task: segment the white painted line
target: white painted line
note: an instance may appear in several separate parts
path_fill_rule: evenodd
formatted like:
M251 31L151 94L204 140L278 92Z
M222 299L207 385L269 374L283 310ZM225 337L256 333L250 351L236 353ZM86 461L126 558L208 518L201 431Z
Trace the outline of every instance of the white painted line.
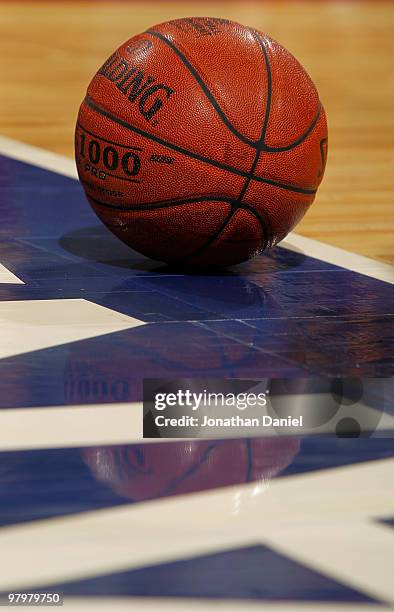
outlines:
M308 238L292 232L278 245L292 251L305 253L305 255L318 259L367 276L393 284L394 282L394 267L388 264L346 251L342 249Z
M147 443L168 443L187 440L174 438L156 439L143 438L143 409L141 401L126 403L92 404L61 406L4 408L0 410L0 451L25 450L118 444ZM294 436L319 435L335 432L336 422L357 411L357 419L365 430L371 423L371 430L376 431L377 437L384 437L385 431L394 431L394 417L388 413L375 410L359 402L341 410L340 414L320 427L287 428L285 434ZM256 428L246 428L242 432L213 426L210 438L219 439L256 438L279 438L278 432L274 427ZM287 396L284 399L289 402L294 397L294 404L302 397L310 404L314 396ZM195 437L189 440L197 440L202 431L197 427Z
M0 302L0 359L20 354L111 333L144 325L145 322L98 305L84 299L59 299L57 300L31 300L9 301Z
M347 584L360 591L382 600L387 603L394 602L394 590L390 578L390 572L386 569L392 556L394 548L394 535L392 530L374 521L372 516L370 521L354 519L350 522L338 520L331 523L326 521L324 525L311 523L307 528L309 537L305 537L305 523L298 528L282 526L282 530L276 530L272 536L266 535L265 542L276 551L289 557L309 568L341 583ZM387 560L383 564L382 559Z
M143 420L142 415L142 404L137 403L95 404L96 405L75 405L63 407L8 409L0 410L0 451L89 446L116 444L129 444L133 442L141 441Z
M1 283L14 284L24 284L22 280L20 279L6 268L4 265L0 264L0 285Z
M376 532L366 535L370 547L367 551L364 544L351 538L356 533L362 541L361 526L392 515L393 499L391 482L394 460L385 459L277 479L269 480L163 499L5 527L0 530L0 550L7 550L7 560L0 575L0 590L4 591L74 580L193 557L260 543L268 545L295 560L312 568L319 567L325 575L386 603L394 601L394 585L388 560L394 537L391 529L382 525L376 525ZM377 536L378 547L374 551L372 539ZM355 547L348 545L351 539Z
M291 233L285 240L280 243L281 247L295 251L302 251L307 255L371 277L390 283L394 283L394 267L388 264L367 258L297 234ZM0 154L73 178L78 178L74 161L68 158L0 135Z
M73 160L61 155L30 145L2 136L0 136L0 154L10 157L19 161L23 162L73 178L78 178L75 162Z

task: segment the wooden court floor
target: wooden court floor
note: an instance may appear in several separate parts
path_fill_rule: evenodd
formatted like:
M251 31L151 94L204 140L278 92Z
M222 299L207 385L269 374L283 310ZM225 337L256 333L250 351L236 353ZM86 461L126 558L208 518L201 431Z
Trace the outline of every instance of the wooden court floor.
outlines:
M173 18L195 15L223 16L256 27L276 38L300 60L315 81L328 114L329 126L329 159L325 178L314 204L297 229L299 233L360 254L386 261L394 261L394 226L394 129L393 108L394 86L394 39L393 35L394 3L378 1L274 1L172 2L147 1L99 2L41 2L12 0L0 3L0 134L68 156L73 157L73 131L76 114L90 78L110 53L123 41L153 24Z

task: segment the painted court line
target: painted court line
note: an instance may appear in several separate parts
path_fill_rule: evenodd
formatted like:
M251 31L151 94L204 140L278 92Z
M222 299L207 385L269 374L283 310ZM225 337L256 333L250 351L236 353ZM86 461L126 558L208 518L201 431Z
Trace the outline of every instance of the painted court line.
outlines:
M387 560L392 549L394 536L389 528L375 523L388 516L392 508L392 491L389 485L394 461L385 459L266 481L227 487L215 490L82 513L19 525L3 527L0 531L0 549L7 550L7 561L0 575L0 590L17 589L27 585L38 588L42 585L133 569L261 543L312 569L317 567L327 576L386 603L394 601L394 592L391 567ZM128 538L119 538L119 533L127 533ZM310 528L314 535L307 541ZM371 544L376 541L378 545L375 550Z
M22 280L20 279L6 268L4 265L0 264L0 285L1 283L14 284L24 284Z
M77 179L78 177L75 163L73 160L61 155L21 142L2 136L0 136L0 154L4 155L23 162L66 176Z
M394 267L388 264L367 258L297 234L291 233L285 240L280 243L280 247L299 252L305 252L308 256L313 257L358 273L390 283L394 283ZM27 163L76 179L78 178L74 161L64 156L2 136L0 136L0 154Z
M106 404L77 405L42 408L24 408L0 410L0 451L38 449L104 445L109 444L127 444L141 440L142 436L142 404L136 403L110 403Z
M280 244L280 246L296 252L302 251L307 255L334 265L380 280L393 284L394 282L394 267L389 264L368 258L300 235L292 232Z
M0 326L1 332L0 359L24 353L43 349L107 334L144 325L143 321L117 312L84 299L59 299L57 300L21 300L0 302Z
M130 402L128 403L116 403L37 407L3 408L0 412L0 451L45 449L86 446L95 446L115 444L152 443L177 442L175 438L161 439L143 439L143 406L141 402ZM380 415L380 421L374 428L378 437L392 436L394 428L394 417L388 413L377 411L360 402L351 405L351 410L357 409L358 418L362 424L374 423ZM268 427L264 429L250 429L237 435L231 429L227 434L223 429L213 427L211 436L217 439L252 437L279 437L274 427ZM311 428L305 427L301 430L294 428L286 435L320 435L335 431L335 417L323 426ZM302 400L302 396L294 396L294 402ZM347 417L345 411L340 418Z

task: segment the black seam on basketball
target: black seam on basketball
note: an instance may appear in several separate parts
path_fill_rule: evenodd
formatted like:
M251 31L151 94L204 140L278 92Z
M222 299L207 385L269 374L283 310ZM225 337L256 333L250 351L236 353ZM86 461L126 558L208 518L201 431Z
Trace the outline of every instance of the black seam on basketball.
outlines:
M320 145L321 165L321 169L318 174L319 177L323 176L325 168L326 162L326 154L324 150L324 145L327 145L328 139L327 137L320 140Z
M213 107L216 111L220 118L230 130L238 139L252 147L256 147L258 142L245 136L232 124L207 86L197 71L191 63L175 44L160 33L153 30L147 30L147 33L159 39L172 49L181 60L186 67L193 76Z
M261 226L264 242L264 248L267 246L272 234L267 220L257 211L250 206L235 199L217 196L202 196L190 198L186 198L178 201L165 201L149 203L127 207L122 207L99 200L88 194L89 199L100 206L122 212L139 212L162 209L202 202L216 201L221 202L228 203L235 212L240 209L247 211L255 217Z
M264 56L265 68L267 76L267 98L266 107L263 124L259 141L259 145L263 145L265 142L265 138L269 120L271 108L272 96L272 78L270 62L268 54L263 40L261 36L257 33L255 33L257 40L262 51Z
M252 175L250 177L251 180L255 180L262 183L267 184L283 189L297 193L308 195L312 195L316 194L317 189L307 189L301 188L291 185L284 184L258 175ZM249 174L246 175L249 176Z
M305 140L311 133L317 124L319 119L321 115L322 107L321 103L319 103L318 111L314 119L309 127L303 135L299 137L296 141L286 146L278 147L272 147L264 143L264 149L263 147L264 152L273 152L271 153L288 151L295 148Z
M164 146L172 149L180 153L198 160L207 163L216 167L236 174L240 176L247 176L248 173L238 169L205 157L177 145L169 142L161 138L134 126L131 124L117 117L102 107L98 105L90 98L86 97L84 101L91 109L132 131L140 135L156 142Z
M263 151L273 153L287 151L295 148L304 141L313 130L319 119L321 112L321 104L319 104L318 110L316 116L304 134L288 145L281 147L271 147L260 140L256 140L250 139L237 130L227 117L217 101L201 77L191 63L175 44L162 34L154 30L147 30L146 33L156 37L169 46L178 56L194 77L207 97L209 101L225 124L236 137L253 148L261 149ZM262 46L261 36L256 30L248 29L251 33L256 35L259 41Z
M152 134L134 126L109 112L105 109L97 104L90 98L86 96L84 103L93 110L102 115L108 118L114 122L146 138L185 155L218 168L243 177L248 177L249 173L205 157L178 146ZM252 175L250 179L290 191L307 195L314 195L318 189L307 189L291 185L284 184L277 181L256 175Z
M255 217L259 223L262 231L264 243L262 251L267 247L272 236L272 232L269 224L266 218L263 217L260 212L258 212L254 209L248 205L241 203L237 203L237 209L242 209L247 211Z
M255 210L248 204L242 203L235 199L219 196L202 196L187 198L178 201L174 200L162 201L147 203L125 207L116 205L111 203L98 200L89 194L87 194L89 198L97 204L101 206L122 212L137 212L155 210L180 206L194 203L214 201L227 203L231 206L237 209L243 209L249 211L260 223L267 241L270 235L269 225L266 219L263 219L260 213Z
M123 148L140 151L144 150L140 147L138 147L126 145L120 144L122 143L112 141L102 137L103 136L93 133L95 132L90 131L83 126L78 120L77 122L77 126L83 131L92 136L110 144L112 144L116 146L119 146Z
M248 187L253 176L253 173L257 165L260 155L261 151L256 151L256 153L249 173L245 180L240 193L238 197L239 201L241 202L245 194Z
M117 206L111 203L101 201L94 198L89 193L89 198L98 204L106 207L124 212L136 211L137 212L154 210L184 205L208 201L215 201L227 203L232 206L238 202L230 198L217 196L203 196L187 198L180 200L171 200L146 203L140 205L128 206L127 207Z
M142 181L139 179L133 179L120 176L113 174L106 170L104 171L107 176L110 176L116 178L120 180L129 182L134 183L139 183Z
M237 212L242 209L251 213L257 220L262 231L262 236L260 252L264 251L268 243L268 236L266 232L266 228L263 221L255 211L247 206L239 205L237 200L237 203L233 205L229 214L220 228L207 242L204 246L197 249L195 253L189 255L185 258L176 262L183 264L189 262L194 258L198 257L211 247L215 241L219 238Z
M250 30L252 36L256 36L259 45L263 53L265 66L265 70L267 75L267 99L263 123L260 134L259 143L259 147L256 151L255 156L248 176L245 180L238 198L241 202L247 190L261 154L261 147L264 143L266 133L268 124L271 107L272 93L272 78L270 64L268 54L262 39L258 34Z
M287 151L295 148L305 140L313 130L317 123L320 117L322 109L321 103L319 102L317 113L311 124L307 129L301 136L291 143L287 145L279 147L272 147L268 145L263 141L260 145L262 151L267 152L273 152L271 153ZM265 46L264 45L263 40L260 34L257 30L253 30L249 28L249 31L256 36L259 43L263 50L264 54L266 54ZM272 81L271 83L271 92L272 90ZM270 76L271 78L271 71Z
M215 233L209 237L209 238L206 242L192 253L183 258L178 259L173 263L180 264L184 264L192 259L197 257L201 255L205 251L217 240L225 229L226 229L227 225L236 212L236 208L231 206L229 212L221 225Z

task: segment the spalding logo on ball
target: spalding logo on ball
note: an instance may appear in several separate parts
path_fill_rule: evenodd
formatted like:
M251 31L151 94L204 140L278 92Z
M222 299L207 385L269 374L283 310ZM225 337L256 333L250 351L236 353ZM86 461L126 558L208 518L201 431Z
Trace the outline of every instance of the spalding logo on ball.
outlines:
M324 172L327 149L327 128L324 110L312 81L298 61L278 43L263 33L224 19L188 18L160 24L128 40L104 63L92 80L80 109L76 129L76 159L79 176L89 201L97 215L112 232L132 248L154 259L173 264L196 267L232 265L246 260L283 239L302 217L313 201Z

